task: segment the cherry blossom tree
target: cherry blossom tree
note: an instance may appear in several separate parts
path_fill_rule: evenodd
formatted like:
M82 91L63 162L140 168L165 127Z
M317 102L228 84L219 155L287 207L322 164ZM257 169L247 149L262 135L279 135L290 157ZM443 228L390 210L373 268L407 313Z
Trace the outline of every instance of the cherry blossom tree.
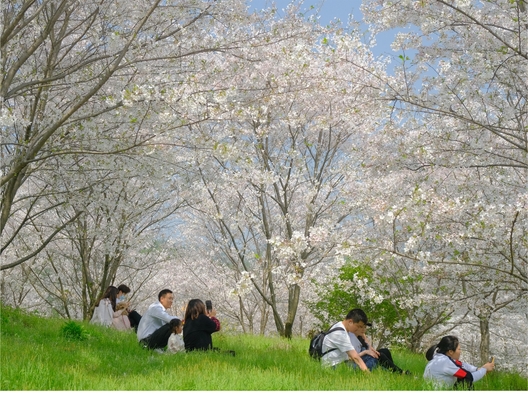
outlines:
M239 61L225 64L235 70L232 87L210 103L212 113L222 119L193 126L193 135L203 135L203 148L195 152L189 163L189 171L195 168L193 189L196 201L185 218L186 244L191 242L192 234L201 234L192 244L202 260L208 254L209 264L217 264L219 270L229 269L239 284L235 290L241 298L258 296L271 311L277 332L286 337L291 336L303 289L311 277L318 275L326 264L332 264L334 247L347 239L354 230L348 225L356 212L353 204L361 154L360 136L376 128L376 114L383 109L375 99L380 90L378 78L374 78L365 69L382 73L382 65L374 62L370 53L354 31L340 34L337 30L325 31L294 16L287 16L281 23L289 23L289 29L268 28L268 40L272 43L251 54L251 62ZM238 316L249 315L247 302Z
M78 215L54 224L41 222L48 212L59 206L46 205L44 197L53 192L56 186L43 182L41 174L54 171L58 156L108 156L136 152L138 147L148 144L167 143L183 125L202 120L205 107L192 97L204 87L198 82L201 71L213 72L200 59L199 55L216 51L228 51L248 38L243 22L248 21L245 2L236 0L206 1L184 0L147 2L84 1L68 0L56 1L12 0L3 5L0 47L3 79L0 90L2 146L0 235L2 239L2 270L12 268L33 258L41 252L61 230L75 221ZM13 253L23 228L36 226L44 236L25 253L15 259ZM67 204L67 197L55 204Z
M527 62L526 27L528 20L524 2L474 1L366 1L363 10L374 31L397 27L412 27L409 32L399 33L392 47L401 53L394 77L387 80L385 96L393 105L393 114L374 144L380 151L391 152L388 157L372 156L372 168L377 174L384 173L390 190L371 215L379 225L386 220L391 238L373 235L376 250L413 261L441 273L462 296L458 310L464 317L467 310L476 317L481 335L480 356L483 361L488 358L490 346L490 327L491 317L526 298L528 273L527 242L527 144L526 79ZM391 185L389 181L396 174L405 182ZM374 186L375 193L381 192Z

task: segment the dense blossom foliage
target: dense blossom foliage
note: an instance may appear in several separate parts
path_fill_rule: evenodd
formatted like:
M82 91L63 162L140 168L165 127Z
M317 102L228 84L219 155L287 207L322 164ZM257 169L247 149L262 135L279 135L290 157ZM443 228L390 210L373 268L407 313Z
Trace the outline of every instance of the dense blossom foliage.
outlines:
M528 16L523 1L380 1L365 2L363 8L367 20L375 31L397 27L403 29L392 45L401 55L394 77L387 81L385 96L394 106L393 115L373 145L389 156L372 156L374 173L382 175L370 186L380 198L372 206L373 230L368 247L378 252L381 259L397 259L405 262L411 272L422 272L434 280L428 287L433 291L440 284L456 290L457 303L451 306L453 315L449 323L469 327L473 324L480 328L480 362L484 360L502 344L502 335L490 337L490 325L496 325L496 330L502 332L501 320L511 319L526 327L526 318L521 308L526 302L528 286L528 188L528 138L527 86L528 56Z
M273 8L249 14L244 0L100 1L53 1L9 0L2 5L0 114L1 154L0 270L2 302L74 318L89 318L97 299L109 284L127 283L133 290L131 297L140 312L163 287L175 291L174 313L182 315L188 298L213 299L227 329L259 333L304 334L316 324L330 324L355 303L363 305L378 323L371 332L379 343L394 340L419 351L445 331L459 332L483 360L493 351L504 366L527 348L515 338L494 334L517 327L527 330L525 306L528 288L528 74L528 18L525 1L364 0L362 10L372 34L395 28L400 29L392 45L398 63L387 73L390 58L375 59L356 24L322 26L302 13L304 5L293 2L279 19Z

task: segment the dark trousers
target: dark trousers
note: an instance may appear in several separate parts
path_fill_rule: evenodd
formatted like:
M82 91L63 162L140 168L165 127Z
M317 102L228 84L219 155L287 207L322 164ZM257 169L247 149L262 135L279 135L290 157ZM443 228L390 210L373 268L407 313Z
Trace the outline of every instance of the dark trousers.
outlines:
M142 316L136 311L134 310L129 312L128 316L130 323L131 327L134 328L135 332L137 332L137 328Z
M385 348L381 348L383 349L378 349L379 354L379 364L383 367L392 371L392 372L401 373L403 372L403 370L394 364L390 350Z
M158 329L152 334L148 337L141 340L142 343L146 344L149 349L163 348L167 346L169 338L172 332L169 322Z

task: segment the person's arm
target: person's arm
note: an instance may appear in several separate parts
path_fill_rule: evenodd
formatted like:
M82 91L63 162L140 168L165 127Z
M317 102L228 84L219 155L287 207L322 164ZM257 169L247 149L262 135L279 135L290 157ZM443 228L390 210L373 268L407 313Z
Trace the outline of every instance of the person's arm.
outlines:
M377 359L378 357L379 359L379 353L375 350L369 347L369 348L358 353L360 357L367 355L371 356Z
M451 371L452 375L457 378L457 381L462 382L470 383L475 382L479 380L484 377L487 372L493 370L495 364L489 363L485 363L480 369L472 365L458 361L454 361L454 365L451 364L453 368Z
M220 330L220 324L219 320L215 317L216 313L210 313L206 315L204 314L199 315L198 319L203 331L207 332L212 333L216 332Z
M151 316L159 319L168 323L173 319L180 319L179 317L168 314L165 310L161 305L156 305L158 306L153 307L151 311Z
M216 317L210 317L210 318L215 324L215 330L214 330L215 332L220 331L221 327L220 322Z
M108 326L112 325L112 321L114 317L114 311L110 300L108 299L104 299L100 301L104 303L104 315L105 313L103 324L107 326Z
M495 367L494 363L488 362L481 367L479 368L476 367L468 364L467 366L473 368L475 370L471 372L472 377L472 381L475 382L481 379L485 376L487 372L491 372L494 368ZM463 363L464 367L465 366L467 364Z
M349 360L354 361L352 362L356 363L361 370L366 372L370 372L365 364L359 355L355 350L348 350L346 353L348 354Z
M379 352L373 347L371 343L366 336L360 336L359 335L358 340L362 341L366 348L366 349L360 352L359 354L360 356L369 355L375 358L379 358Z

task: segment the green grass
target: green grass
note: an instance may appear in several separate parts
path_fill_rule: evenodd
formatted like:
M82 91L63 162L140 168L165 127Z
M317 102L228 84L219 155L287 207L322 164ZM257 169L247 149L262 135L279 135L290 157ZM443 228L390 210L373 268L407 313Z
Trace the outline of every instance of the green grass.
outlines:
M412 372L413 376L400 376L379 369L368 375L342 367L335 370L324 369L307 355L308 340L299 338L289 340L259 336L214 334L213 339L216 348L236 350L236 356L214 352L167 355L145 350L138 345L134 334L121 332L85 323L43 318L1 306L1 336L0 341L1 359L0 390L308 390L428 390L433 389L421 378L426 363L423 355L411 353L405 350L393 349L396 364ZM477 390L528 390L528 380L514 374L494 372L475 384Z

